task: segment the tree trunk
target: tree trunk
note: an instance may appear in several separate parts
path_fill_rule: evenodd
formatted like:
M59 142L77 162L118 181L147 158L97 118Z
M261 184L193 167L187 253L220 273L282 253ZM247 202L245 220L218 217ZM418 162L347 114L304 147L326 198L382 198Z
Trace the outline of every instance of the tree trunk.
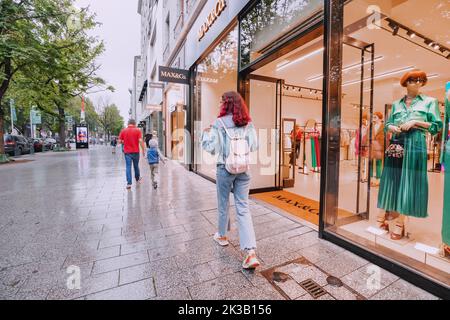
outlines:
M63 108L59 106L58 107L58 111L59 115L58 119L59 127L59 131L60 147L65 147L66 134L65 131L65 112Z
M4 126L3 128L4 120L4 111L3 106L1 102L2 101L0 97L0 155L4 154Z
M0 86L0 155L5 153L4 150L4 140L3 136L4 128L4 110L2 102L10 83L10 80L12 76L12 69L11 58L6 58L5 61L4 71L5 77Z

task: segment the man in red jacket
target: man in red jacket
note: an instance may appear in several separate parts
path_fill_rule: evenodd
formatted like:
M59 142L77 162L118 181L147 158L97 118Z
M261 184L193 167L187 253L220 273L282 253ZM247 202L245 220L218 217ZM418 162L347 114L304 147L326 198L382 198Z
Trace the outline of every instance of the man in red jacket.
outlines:
M128 127L122 130L119 136L119 143L123 144L123 151L125 155L126 167L126 174L127 184L126 188L130 190L132 182L131 165L133 164L135 174L135 178L137 182L141 182L142 178L140 177L139 162L139 144L141 147L143 157L145 157L145 145L142 138L142 134L140 130L136 126L136 122L133 118L128 121Z

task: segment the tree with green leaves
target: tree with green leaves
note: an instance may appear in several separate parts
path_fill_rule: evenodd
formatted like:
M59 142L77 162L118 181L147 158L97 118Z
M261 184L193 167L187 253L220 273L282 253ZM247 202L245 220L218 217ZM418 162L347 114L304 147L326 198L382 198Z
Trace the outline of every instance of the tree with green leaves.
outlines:
M3 127L4 114L7 107L4 99L11 84L11 82L18 73L33 65L42 65L48 63L45 48L45 43L38 34L39 28L45 27L48 22L62 15L69 18L70 12L65 12L58 0L24 0L20 1L8 0L2 0L0 3L0 155L4 154Z
M112 135L118 136L121 130L124 126L124 119L120 114L119 110L115 104L110 104L108 100L104 98L100 99L96 109L98 116L98 120L106 139L109 141Z
M86 8L77 13L73 8L73 0L24 0L20 1L2 0L0 4L0 154L4 153L3 142L3 122L5 107L3 101L13 81L15 90L10 96L20 96L24 104L28 106L35 105L41 110L57 118L60 140L63 144L65 140L65 110L68 106L71 99L84 94L95 88L99 90L113 90L112 86L108 88L103 80L95 74L99 67L94 61L104 50L103 43L98 39L88 35L88 31L98 25Z

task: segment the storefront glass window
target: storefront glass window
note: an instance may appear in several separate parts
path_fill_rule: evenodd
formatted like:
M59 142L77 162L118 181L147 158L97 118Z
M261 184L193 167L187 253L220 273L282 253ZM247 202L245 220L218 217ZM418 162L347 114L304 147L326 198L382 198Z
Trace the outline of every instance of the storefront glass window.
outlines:
M194 100L195 116L194 127L194 167L198 172L215 179L216 165L216 159L201 148L201 135L203 130L211 125L218 116L221 97L224 92L233 90L236 91L237 83L237 26L228 34L225 37L197 66L196 78L194 88Z
M448 125L450 107L449 103L450 75L450 19L448 14L450 7L448 1L434 0L427 1L417 0L393 1L354 0L346 4L344 12L344 31L341 114L341 140L339 178L339 208L336 212L335 223L327 226L327 230L366 247L376 253L395 260L407 266L434 278L445 285L450 285L450 149Z
M243 68L266 52L270 48L274 41L297 27L302 23L315 16L323 9L323 0L262 0L257 3L241 21L241 68Z

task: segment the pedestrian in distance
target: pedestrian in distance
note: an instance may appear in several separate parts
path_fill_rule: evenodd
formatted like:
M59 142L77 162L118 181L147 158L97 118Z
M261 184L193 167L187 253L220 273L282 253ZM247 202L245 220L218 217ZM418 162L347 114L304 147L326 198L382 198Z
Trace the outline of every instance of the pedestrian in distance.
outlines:
M142 183L142 177L140 176L139 163L139 158L140 146L141 148L142 156L145 157L145 146L144 142L142 138L142 134L140 129L136 127L136 122L133 118L128 121L128 127L124 129L120 132L119 139L119 143L122 144L124 155L125 153L126 171L126 176L127 184L126 189L131 189L132 181L132 177L131 166L133 165L135 175L135 179L137 183Z
M111 141L112 153L113 154L117 153L116 152L117 140L114 136Z
M249 153L257 150L257 140L256 131L251 121L247 106L239 93L233 91L222 94L220 104L220 114L211 126L203 131L202 138L202 148L213 155L218 155L217 162L216 184L218 203L218 231L213 238L220 246L227 246L229 242L225 234L230 230L229 211L229 196L233 190L238 225L240 248L246 253L242 265L243 269L253 269L261 265L256 255L256 240L252 218L249 208L249 189L251 177L248 172L249 168Z
M151 138L147 143L147 159L150 167L151 177L152 184L154 189L157 189L158 185L158 173L159 169L158 169L160 159L165 165L166 161L159 148L156 131L155 133L154 131Z

